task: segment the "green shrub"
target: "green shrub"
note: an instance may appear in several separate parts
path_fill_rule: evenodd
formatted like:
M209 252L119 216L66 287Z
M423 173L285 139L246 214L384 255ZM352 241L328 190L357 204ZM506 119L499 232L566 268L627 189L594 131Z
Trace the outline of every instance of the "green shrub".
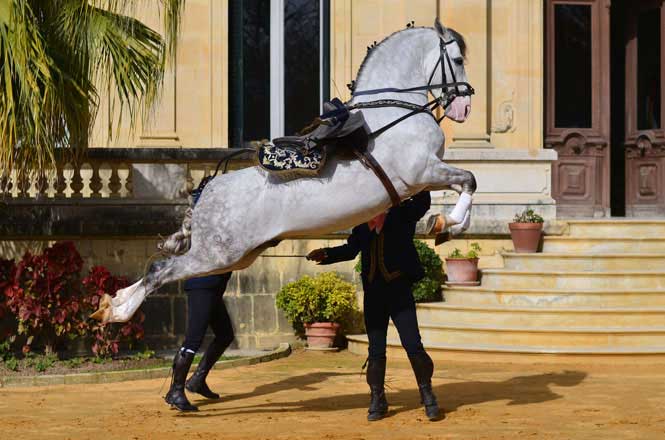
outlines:
M543 223L544 219L539 215L534 212L533 209L528 208L521 213L516 214L512 222L519 223Z
M335 272L326 272L313 277L305 276L294 282L285 285L278 293L276 299L277 306L284 312L296 331L301 334L304 330L304 324L319 322L337 322L344 326L347 321L357 309L355 290L354 285L344 280Z
M12 371L18 371L19 367L19 360L14 357L4 360L4 364L6 368Z
M429 302L441 300L441 285L444 279L444 275L442 267L442 260L434 250L424 242L420 240L414 240L414 244L421 264L425 272L425 277L412 286L413 295L416 302ZM359 258L355 266L356 272L360 273L362 269L361 264L361 258Z
M414 298L416 302L428 302L441 300L441 285L444 279L444 275L442 265L442 261L438 254L429 246L425 242L418 240L413 240L422 266L425 272L425 277L416 283L412 287Z
M455 248L448 254L448 258L455 259L464 259L468 258L470 259L474 259L479 257L479 253L482 249L477 242L470 243L470 247L467 253L462 253L460 249Z

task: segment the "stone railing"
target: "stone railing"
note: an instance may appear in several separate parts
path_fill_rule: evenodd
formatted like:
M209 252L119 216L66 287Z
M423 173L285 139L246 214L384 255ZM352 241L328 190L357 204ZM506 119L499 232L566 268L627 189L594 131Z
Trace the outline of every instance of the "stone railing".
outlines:
M173 230L177 227L187 206L187 196L205 177L213 173L219 161L237 153L237 150L223 149L119 148L114 149L91 148L77 164L61 161L50 174L28 179L11 175L0 176L0 236L7 238L20 238L102 236L152 236ZM233 157L229 169L240 168L252 162L247 152Z
M134 149L128 148L102 149L92 148L78 164L68 163L58 163L57 168L49 174L33 178L18 178L16 174L0 176L0 195L4 202L25 199L37 199L42 203L52 200L75 199L94 203L102 199L171 199L186 198L205 176L212 174L219 162L235 151L227 149L190 149L148 148ZM235 166L240 162L248 162L249 156L242 154L234 158Z

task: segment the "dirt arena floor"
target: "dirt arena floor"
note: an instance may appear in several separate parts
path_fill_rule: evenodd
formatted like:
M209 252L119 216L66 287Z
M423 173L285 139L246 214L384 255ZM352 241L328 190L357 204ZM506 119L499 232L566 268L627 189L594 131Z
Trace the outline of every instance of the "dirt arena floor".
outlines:
M433 384L447 417L438 423L425 420L409 365L404 361L389 361L387 379L391 411L388 418L372 424L366 421L367 388L360 370L363 359L348 353L317 353L297 351L288 358L258 365L211 373L211 388L224 393L220 401L192 400L200 406L200 412L186 415L169 409L161 398L168 384L161 380L147 380L112 384L0 389L0 439L52 438L65 439L282 439L286 440L323 439L579 439L665 439L665 372L662 366L575 365L438 362Z

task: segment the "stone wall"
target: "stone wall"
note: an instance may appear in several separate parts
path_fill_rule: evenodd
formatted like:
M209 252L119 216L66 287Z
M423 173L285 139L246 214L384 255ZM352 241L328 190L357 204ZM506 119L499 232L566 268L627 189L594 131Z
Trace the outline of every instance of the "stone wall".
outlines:
M303 256L316 247L340 245L344 239L325 240L289 240L267 251L248 269L234 273L229 283L225 297L225 301L232 319L236 335L235 347L244 348L273 348L281 342L293 342L297 339L291 326L282 313L275 305L275 297L281 286L306 274L315 274L323 271L334 270L350 281L356 282L357 278L353 272L353 262L324 267L306 261ZM115 275L127 276L131 280L141 277L146 265L156 249L157 239L80 239L73 240L84 261L84 275L91 266L104 265ZM182 342L187 323L187 304L181 282L167 284L151 295L141 308L145 314L146 342L151 349L171 348ZM37 253L54 242L26 240L0 241L0 257L19 259L27 250Z

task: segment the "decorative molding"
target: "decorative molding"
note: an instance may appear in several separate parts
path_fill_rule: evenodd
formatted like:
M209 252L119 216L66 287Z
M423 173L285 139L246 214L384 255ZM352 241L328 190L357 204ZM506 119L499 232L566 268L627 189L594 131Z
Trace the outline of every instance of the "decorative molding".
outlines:
M499 106L497 110L495 119L496 121L491 130L494 133L504 133L513 132L517 129L514 125L514 112L513 97L509 100L503 101ZM514 90L512 94L514 97Z
M625 144L626 157L630 159L633 158L652 158L665 157L665 139L647 135L642 133L635 141Z

